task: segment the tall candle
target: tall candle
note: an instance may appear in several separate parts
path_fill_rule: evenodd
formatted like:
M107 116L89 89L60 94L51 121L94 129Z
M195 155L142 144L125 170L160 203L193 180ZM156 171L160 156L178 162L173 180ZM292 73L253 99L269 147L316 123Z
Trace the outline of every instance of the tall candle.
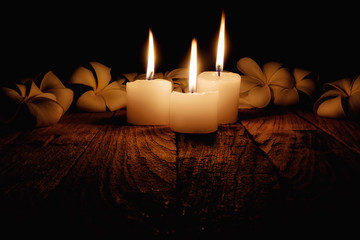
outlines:
M173 131L183 133L208 133L215 132L218 128L218 122L217 118L218 114L218 91L204 92L196 92L197 64L197 58L196 54L197 50L197 44L194 38L192 42L189 75L189 93L172 92L170 99L170 127Z
M240 90L241 78L239 74L228 72L223 72L223 68L225 43L225 18L224 13L222 15L217 52L216 71L209 71L201 73L198 77L198 91L219 91L219 98L218 103L219 107L218 112L218 118L219 124L233 123L237 121L238 113L238 102Z
M126 84L127 98L127 122L137 125L169 125L169 112L170 106L169 101L172 88L171 82L163 79L153 79L155 74L154 68L155 62L153 40L153 36L151 30L149 30L148 64L146 76L146 80L137 80L133 82L129 82Z

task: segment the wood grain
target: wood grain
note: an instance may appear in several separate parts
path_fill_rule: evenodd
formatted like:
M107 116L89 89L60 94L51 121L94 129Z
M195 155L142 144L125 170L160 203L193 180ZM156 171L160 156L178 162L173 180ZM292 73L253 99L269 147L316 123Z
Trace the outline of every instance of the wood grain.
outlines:
M176 154L175 135L168 127L146 126L137 126L121 125L125 122L120 119L115 120L101 129L86 151L79 159L76 165L64 180L51 199L62 199L61 202L56 203L59 209L63 209L61 213L62 218L68 219L75 216L70 223L75 224L79 222L84 224L83 227L91 226L91 231L96 233L104 231L109 234L119 230L124 233L130 233L134 236L168 231L162 229L168 215L164 213L175 204L176 168Z
M352 151L360 155L360 135L359 131L360 127L360 123L354 120L340 119L333 119L321 117L318 116L309 111L301 109L294 109L294 113L303 118L311 123L315 126L333 137L337 140L342 143Z
M325 227L329 227L333 230L352 225L345 213L344 209L359 213L360 211L355 199L359 199L359 191L357 186L360 182L360 155L350 149L331 135L299 116L286 109L272 109L255 118L244 118L241 122L262 151L266 154L271 162L279 169L279 173L287 187L287 194L288 216L298 216L290 219L295 223L295 229L305 228L321 232ZM337 121L337 127L341 128L341 122Z
M278 207L275 200L279 200L279 181L275 169L265 156L252 142L241 125L222 125L215 135L191 135L179 134L178 139L178 156L179 186L183 225L181 231L184 235L188 232L196 232L201 236L211 236L220 232L229 234L229 236L235 232L247 232L251 226L258 224L270 218L269 209L274 210Z
M126 123L126 110L110 113L66 113L58 124L44 128L21 130L0 128L0 214L7 222L0 227L2 232L17 233L19 228L31 235L38 236L45 229L68 236L89 237L110 237L130 234L135 238L153 237L157 238L194 239L214 237L241 237L249 233L255 237L264 233L268 236L287 237L292 233L331 235L335 233L352 233L357 226L352 219L360 214L359 201L360 156L357 142L360 136L357 122L318 119L309 113L301 110L284 108L267 108L258 110L239 111L239 123L221 125L216 133L203 135L174 133L167 126L133 126Z
M76 163L78 158L82 155L103 125L101 122L104 118L110 118L114 113L94 114L75 113L70 115L65 115L57 124L47 127L20 131L15 131L13 137L8 131L6 144L2 145L0 161L0 187L1 191L0 202L0 210L3 216L7 216L8 227L15 226L29 226L39 220L43 223L41 209L48 196L58 185Z
M16 132L3 148L1 153L0 170L2 192L8 195L15 194L15 192L31 192L39 194L45 197L47 193L57 186L59 182L67 173L75 163L77 159L83 152L102 126L96 123L101 119L111 116L112 114L107 113L98 115L94 114L79 115L70 117L65 116L59 123L49 127L27 130L20 133Z

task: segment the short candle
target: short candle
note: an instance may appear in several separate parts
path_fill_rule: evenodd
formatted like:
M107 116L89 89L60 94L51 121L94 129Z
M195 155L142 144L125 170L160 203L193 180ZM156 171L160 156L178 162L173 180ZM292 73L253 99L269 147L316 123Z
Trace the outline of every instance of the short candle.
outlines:
M189 76L189 93L183 93L175 91L171 93L170 102L170 127L173 131L183 133L211 133L217 131L218 127L218 122L217 118L218 114L218 91L206 92L196 92L197 62L196 52L197 46L196 41L194 38L192 41Z
M238 106L240 87L240 83L241 79L239 74L228 72L221 72L221 75L219 77L217 72L212 71L202 72L198 77L198 92L215 91L219 91L218 108L218 124L224 124L233 123L237 121L238 115Z
M127 122L136 125L169 125L169 112L170 106L169 101L172 88L171 82L163 79L153 79L155 74L154 67L154 55L153 36L151 30L149 30L149 43L148 64L146 76L146 80L137 80L133 82L129 82L126 84L127 98Z
M219 104L218 113L218 118L219 124L224 124L233 123L237 121L238 113L238 105L240 89L241 79L240 75L235 73L227 72L223 72L224 51L225 45L225 18L223 12L221 21L220 30L217 53L216 67L216 71L209 71L201 73L198 77L198 82L197 87L199 92L214 91L218 90L219 94L218 106Z

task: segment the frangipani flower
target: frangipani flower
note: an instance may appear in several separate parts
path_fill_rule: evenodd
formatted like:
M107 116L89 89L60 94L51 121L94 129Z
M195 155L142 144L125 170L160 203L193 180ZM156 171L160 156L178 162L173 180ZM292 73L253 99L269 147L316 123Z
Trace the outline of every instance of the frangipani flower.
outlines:
M288 68L284 68L281 63L275 62L271 62L264 64L262 70L260 67L255 61L248 57L244 57L238 61L237 68L243 73L240 90L239 108L265 108L271 101L276 105L283 106L287 106L295 104L300 101L297 87L307 94L312 94L315 90L315 85L311 79L305 77L311 72L299 69L294 69L294 75L292 75Z
M90 64L93 69L93 72L89 69L82 66L78 67L74 72L71 77L69 81L72 84L79 84L84 85L89 87L89 90L83 93L78 99L76 103L76 107L82 111L91 112L105 112L107 108L111 111L115 111L120 109L126 106L126 93L125 88L120 81L116 81L110 82L111 80L110 68L100 63L96 62L90 62Z
M51 71L49 71L44 77L41 82L40 85L40 90L46 93L51 93L55 95L56 96L56 100L63 108L65 113L69 108L72 103L74 94L72 90L70 88L66 88L58 77Z
M314 97L314 96L316 92L316 85L313 79L312 80L309 76L311 73L311 71L304 70L302 69L296 68L293 70L293 74L295 81L295 86L298 91L301 91L307 95L311 98Z
M314 110L317 115L324 117L333 118L360 117L360 74L357 78L352 81L348 78L344 78L340 80L329 83L325 83L323 86L325 93L315 102L314 106Z
M73 99L73 94L72 90L65 87L61 82L57 76L50 71L45 75L40 84L40 88L38 88L33 80L29 80L24 84L15 84L15 88L1 87L1 98L2 96L1 105L1 120L5 123L17 122L23 125L32 125L32 123L37 127L47 126L58 122L62 115L64 114L71 104Z
M185 91L185 89L187 89L188 78L189 74L187 68L179 68L171 71L168 71L164 73L159 72L155 74L154 79L165 79L171 81L173 85L173 89L176 91ZM145 73L139 75L136 73L125 73L121 79L121 81L126 82L124 81L129 81L131 82L137 80L144 80L145 78Z

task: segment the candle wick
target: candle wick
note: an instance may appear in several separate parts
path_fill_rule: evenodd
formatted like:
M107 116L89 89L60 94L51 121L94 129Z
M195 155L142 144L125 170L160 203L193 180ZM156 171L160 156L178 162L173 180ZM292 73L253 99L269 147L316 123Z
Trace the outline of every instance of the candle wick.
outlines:
M145 80L153 80L154 78L154 73L155 72L151 71L147 79Z
M221 70L221 65L217 65L217 70L216 68L218 76L220 76Z

